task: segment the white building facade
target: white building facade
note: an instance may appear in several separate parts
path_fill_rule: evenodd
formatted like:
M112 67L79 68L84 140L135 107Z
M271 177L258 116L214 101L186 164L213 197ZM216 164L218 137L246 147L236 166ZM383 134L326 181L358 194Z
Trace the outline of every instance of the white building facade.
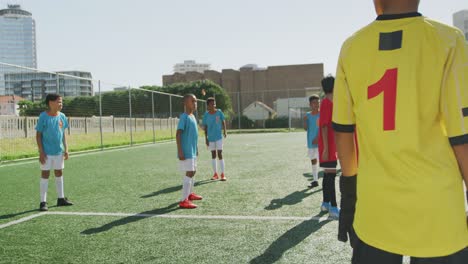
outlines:
M21 5L8 5L8 8L0 10L0 62L32 68L37 68L36 39L36 34L35 23L31 13L21 9ZM6 95L4 79L4 74L10 72L18 71L18 70L8 66L0 64L0 95Z
M453 22L454 26L458 28L463 31L465 38L468 42L468 10L462 10L453 14Z

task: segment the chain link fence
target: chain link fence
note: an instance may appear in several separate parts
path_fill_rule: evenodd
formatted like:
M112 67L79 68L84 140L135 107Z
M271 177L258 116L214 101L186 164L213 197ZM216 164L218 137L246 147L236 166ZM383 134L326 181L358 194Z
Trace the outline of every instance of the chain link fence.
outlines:
M318 95L321 93L319 88L312 89L279 90L270 90L246 92L242 92L228 93L231 98L235 114L228 122L230 128L252 129L253 128L277 128L300 129L304 128L302 118L309 110L309 106L308 97L314 94Z
M37 156L36 133L35 129L39 113L47 109L44 103L39 109L32 109L31 105L35 102L43 102L47 93L58 93L64 97L64 106L62 111L68 118L69 126L66 131L69 148L71 152L105 148L131 146L136 144L151 143L167 140L174 140L179 116L184 110L182 96L178 95L109 83L93 79L90 73L77 71L65 72L49 72L17 66L0 62L0 72L2 83L0 87L0 128L0 162L4 161ZM198 99L198 110L196 114L198 121L206 110L206 102Z

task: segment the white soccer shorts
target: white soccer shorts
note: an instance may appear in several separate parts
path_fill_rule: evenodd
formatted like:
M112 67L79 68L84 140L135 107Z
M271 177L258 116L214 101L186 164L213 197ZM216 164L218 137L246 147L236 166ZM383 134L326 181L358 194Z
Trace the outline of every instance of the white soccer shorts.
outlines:
M209 142L209 146L208 147L209 151L223 150L223 141L221 138L220 140L213 142Z
M312 160L317 159L319 158L318 149L319 148L309 148L308 151L308 155L311 161Z
M40 164L40 167L42 171L59 170L63 170L64 168L64 156L62 155L46 155L46 160L44 164Z
M196 171L197 167L197 158L195 157L196 158L181 160L179 160L179 167L180 171Z

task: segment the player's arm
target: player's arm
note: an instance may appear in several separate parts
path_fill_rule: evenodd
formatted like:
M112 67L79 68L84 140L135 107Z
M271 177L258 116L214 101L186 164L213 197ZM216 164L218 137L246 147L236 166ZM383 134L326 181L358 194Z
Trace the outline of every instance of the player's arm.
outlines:
M207 146L209 145L208 136L208 127L205 123L205 125L202 125L202 127L204 132L205 138L205 142Z
M304 130L308 131L306 130L308 130L307 119L307 115L305 115L303 119L303 124Z
M36 142L38 147L39 155L39 160L41 164L45 164L46 156L43 149L42 138L42 132L37 131L36 134Z
M67 137L65 132L63 132L63 137L64 153L64 159L67 160L68 160L69 154L67 141Z
M178 154L179 160L185 160L184 154L182 149L181 140L181 135L183 131L184 130L178 129L176 133L176 141Z
M321 155L322 155L322 159L327 160L329 156L328 150L329 152L328 143L328 127L325 125L321 125L320 128L322 135L323 151Z
M226 139L227 135L227 130L226 121L225 120L221 121L224 123L222 123L223 125L224 136Z
M354 139L355 127L355 118L353 110L353 102L347 81L342 58L342 54L340 54L335 82L333 112L332 124L335 132L336 146L342 170L342 177L340 177L341 209L339 219L338 240L346 242L349 237L351 246L354 246L357 239L353 227L355 209L357 198L357 159ZM341 52L343 54L343 47Z
M468 144L462 144L464 145L459 145L453 146L453 149L460 168L461 173L464 179L465 185L468 191Z

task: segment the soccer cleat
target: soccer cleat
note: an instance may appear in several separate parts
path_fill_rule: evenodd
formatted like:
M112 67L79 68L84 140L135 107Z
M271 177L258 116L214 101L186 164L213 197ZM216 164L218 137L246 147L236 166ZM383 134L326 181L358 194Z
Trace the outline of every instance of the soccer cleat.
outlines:
M45 202L41 202L40 205L39 211L48 211L47 203Z
M312 181L310 185L307 187L312 188L320 186L319 185L318 181Z
M197 205L193 204L190 200L186 199L187 200L182 201L179 203L179 207L185 209L192 209L197 208Z
M340 209L337 207L332 207L334 206L330 207L329 212L329 217L333 219L337 220L339 219Z
M72 202L67 199L69 198L64 197L66 198L58 198L57 201L57 206L70 206L74 204Z
M226 181L227 179L224 174L223 172L221 175L221 181Z
M218 174L216 173L214 173L213 178L212 176L211 180L218 180L219 178Z
M194 193L192 193L188 196L188 200L192 200L190 201L197 200L202 200L203 198L203 197Z
M329 211L331 206L329 202L322 202L321 209L322 212L327 212Z

